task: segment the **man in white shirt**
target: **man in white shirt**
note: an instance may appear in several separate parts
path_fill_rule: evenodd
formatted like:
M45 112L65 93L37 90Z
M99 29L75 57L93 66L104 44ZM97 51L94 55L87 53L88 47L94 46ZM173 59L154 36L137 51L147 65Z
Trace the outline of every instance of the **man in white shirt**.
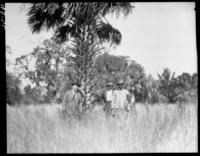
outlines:
M118 89L113 92L113 99L111 105L112 112L112 116L117 119L124 121L126 118L127 120L128 114L129 109L130 111L130 106L133 101L134 103L134 98L132 98L132 97L128 90L124 88L124 84L123 80L121 80L116 84L118 85Z
M111 103L113 99L113 83L109 82L107 83L107 87L104 93L104 105L103 109L105 113L106 117L106 119L110 120L108 119L110 119L111 111Z

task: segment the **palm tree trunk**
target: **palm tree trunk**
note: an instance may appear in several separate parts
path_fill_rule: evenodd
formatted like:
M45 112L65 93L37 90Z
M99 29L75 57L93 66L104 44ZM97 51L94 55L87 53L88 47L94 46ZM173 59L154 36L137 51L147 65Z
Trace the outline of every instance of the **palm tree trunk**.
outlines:
M94 58L95 58L98 51L98 50L93 47L95 47L94 45L95 43L91 40L92 36L92 30L90 30L88 26L84 26L82 30L82 32L79 39L76 40L75 45L76 45L73 51L72 52L75 56L72 60L73 66L77 74L76 77L81 85L81 90L83 97L83 106L86 108L90 107L92 104L92 96L94 83L93 85L92 82L94 78Z

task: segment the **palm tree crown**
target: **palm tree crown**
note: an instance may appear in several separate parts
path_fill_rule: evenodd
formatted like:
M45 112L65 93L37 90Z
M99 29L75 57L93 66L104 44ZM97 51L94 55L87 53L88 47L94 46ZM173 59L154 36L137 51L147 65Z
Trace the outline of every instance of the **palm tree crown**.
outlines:
M68 40L70 37L75 38L80 37L80 35L86 31L93 30L93 37L98 40L105 42L110 42L119 45L122 37L120 31L112 26L106 19L105 16L110 13L116 13L117 16L122 13L126 16L131 13L133 7L130 2L114 2L110 3L100 2L81 2L77 3L36 3L31 6L27 14L29 18L28 17L28 22L30 26L33 33L38 33L45 28L46 30L53 29L55 30L55 36L63 42Z

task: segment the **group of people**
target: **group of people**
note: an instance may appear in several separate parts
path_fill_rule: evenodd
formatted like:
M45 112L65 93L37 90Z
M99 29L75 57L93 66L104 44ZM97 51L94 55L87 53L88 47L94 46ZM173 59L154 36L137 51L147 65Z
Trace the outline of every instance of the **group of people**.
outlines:
M128 113L135 102L135 98L128 90L124 88L124 84L123 80L119 80L116 84L117 86L118 87L114 89L114 84L110 82L107 83L107 90L106 90L104 95L105 103L103 108L105 112L107 120L108 118L109 120L111 116L112 117L119 119L123 117L127 118Z
M135 104L135 98L128 90L124 88L124 84L123 80L119 80L116 84L117 88L115 87L114 89L114 84L110 82L109 81L106 85L106 89L103 92L104 105L103 108L105 115L108 120L112 117L116 118L120 118L120 116L125 116L121 114L128 114L128 113L133 105L134 102ZM79 89L80 85L77 83L73 83L72 85L72 89L66 92L63 99L62 104L64 112L69 116L73 117L77 117L80 118L80 115L82 111L82 106L83 102L82 100L82 96Z

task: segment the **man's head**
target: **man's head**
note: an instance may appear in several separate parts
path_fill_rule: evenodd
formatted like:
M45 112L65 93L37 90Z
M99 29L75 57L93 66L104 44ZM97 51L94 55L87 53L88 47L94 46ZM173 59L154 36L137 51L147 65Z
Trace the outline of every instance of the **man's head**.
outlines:
M78 83L74 82L72 85L72 90L76 92L78 91L80 85Z
M107 83L107 87L109 90L113 88L113 83L109 82Z
M119 80L118 83L117 83L120 90L123 89L124 85L124 84L123 80Z

